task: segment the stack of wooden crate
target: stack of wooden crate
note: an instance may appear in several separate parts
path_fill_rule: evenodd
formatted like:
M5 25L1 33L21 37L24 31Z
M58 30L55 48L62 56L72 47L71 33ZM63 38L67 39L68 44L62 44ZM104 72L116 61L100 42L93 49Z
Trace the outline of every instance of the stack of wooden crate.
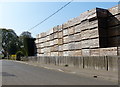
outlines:
M111 43L108 45L112 47L118 45L116 46L120 46L120 12L118 10L118 6L108 9L109 12L108 17L108 43Z
M43 32L43 33L37 35L36 44L38 50L37 51L39 55L44 56L96 56L113 55L117 55L117 47L115 46L119 46L120 42L120 20L120 14L118 11L118 6L106 10L106 9L97 8L90 10L87 11L81 14L77 17L72 19L61 25L56 26L51 29L47 32Z

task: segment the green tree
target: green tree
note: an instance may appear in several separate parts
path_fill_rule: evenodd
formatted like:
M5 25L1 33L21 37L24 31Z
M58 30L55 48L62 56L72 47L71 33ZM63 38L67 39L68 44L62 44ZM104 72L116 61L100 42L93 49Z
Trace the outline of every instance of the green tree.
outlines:
M27 55L25 56L34 56L35 52L35 48L36 50L35 45L34 39L35 40L31 35L31 33L27 31L23 32L20 36L19 39L22 43L21 48L22 46L22 52L25 54ZM24 51L25 52L23 52L23 51Z
M5 56L9 55L16 54L16 53L20 48L20 42L17 35L16 34L12 29L2 29L2 44L3 52Z

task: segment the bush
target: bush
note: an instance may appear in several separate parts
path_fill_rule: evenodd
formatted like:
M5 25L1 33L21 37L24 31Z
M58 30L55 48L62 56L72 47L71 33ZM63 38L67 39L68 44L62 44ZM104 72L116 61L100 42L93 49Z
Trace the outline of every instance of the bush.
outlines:
M21 58L21 57L25 56L24 55L22 51L18 51L16 54L16 60L19 60L20 62Z

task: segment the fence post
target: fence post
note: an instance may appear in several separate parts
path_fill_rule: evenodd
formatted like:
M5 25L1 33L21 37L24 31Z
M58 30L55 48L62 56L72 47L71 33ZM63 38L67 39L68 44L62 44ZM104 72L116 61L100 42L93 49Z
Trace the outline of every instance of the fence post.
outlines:
M104 56L106 57L107 65L107 72L109 69L108 60L108 56Z
M84 63L84 57L82 57L83 61L83 70L85 68Z

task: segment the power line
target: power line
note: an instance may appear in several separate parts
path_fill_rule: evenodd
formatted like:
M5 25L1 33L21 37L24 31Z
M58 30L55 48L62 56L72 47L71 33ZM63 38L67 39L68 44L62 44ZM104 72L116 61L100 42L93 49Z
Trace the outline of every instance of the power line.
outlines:
M27 30L29 31L33 30L33 29L41 24L50 18L61 10L71 3L73 0L72 0L66 4L59 9L55 12L46 18L42 21L37 24L31 28Z

